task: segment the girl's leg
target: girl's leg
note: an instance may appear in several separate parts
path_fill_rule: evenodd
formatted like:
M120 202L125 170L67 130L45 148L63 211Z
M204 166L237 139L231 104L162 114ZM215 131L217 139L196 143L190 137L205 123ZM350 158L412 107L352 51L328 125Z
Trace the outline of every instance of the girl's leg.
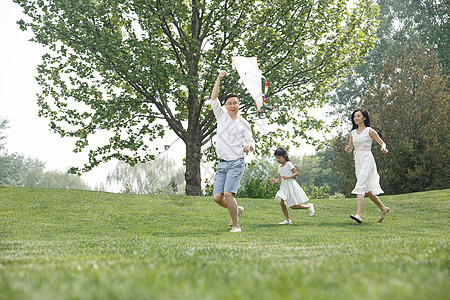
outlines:
M289 221L290 221L289 216L289 214L286 206L283 199L281 199L280 203L283 214L284 215L286 220Z
M292 209L307 209L311 217L315 214L315 213L314 209L313 204L309 203L311 204L305 205L299 204L289 207Z
M295 205L294 205L289 208L293 209L309 209L310 207L310 205L306 205L299 204Z

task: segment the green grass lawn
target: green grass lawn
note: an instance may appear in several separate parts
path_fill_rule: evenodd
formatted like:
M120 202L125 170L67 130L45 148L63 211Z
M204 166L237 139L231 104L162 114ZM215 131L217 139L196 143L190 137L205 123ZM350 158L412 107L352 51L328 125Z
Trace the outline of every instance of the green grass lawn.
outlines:
M277 225L283 219L279 205L275 200L257 199L239 199L238 203L246 208L240 220L243 233L228 233L229 214L209 197L130 195L83 191L0 187L0 299L290 299L450 299L449 256L450 190L435 191L393 196L382 196L381 200L392 209L383 223L378 223L379 209L366 197L362 225L352 221L347 215L356 212L356 199L313 200L317 214L311 218L305 210L290 211L293 224L287 226Z

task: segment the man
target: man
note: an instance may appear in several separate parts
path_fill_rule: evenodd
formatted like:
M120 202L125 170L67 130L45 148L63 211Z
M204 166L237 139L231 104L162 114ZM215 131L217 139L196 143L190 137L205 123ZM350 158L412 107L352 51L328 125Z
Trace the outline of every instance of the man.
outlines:
M220 159L215 178L214 191L214 201L221 206L228 209L231 217L230 226L232 227L230 232L240 232L239 217L245 208L238 206L234 196L238 190L240 181L244 171L245 165L244 157L246 153L253 151L255 142L248 122L239 116L239 98L234 94L227 95L224 102L225 108L221 107L218 97L219 88L221 79L226 75L226 71L221 71L218 76L211 95L211 105L215 116L217 120L216 151L217 155Z

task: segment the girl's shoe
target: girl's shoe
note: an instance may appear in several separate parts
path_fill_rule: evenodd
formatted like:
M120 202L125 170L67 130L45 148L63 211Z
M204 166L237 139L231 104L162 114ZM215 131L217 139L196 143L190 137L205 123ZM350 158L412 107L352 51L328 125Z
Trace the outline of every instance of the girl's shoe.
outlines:
M309 204L310 208L309 206L308 211L310 215L311 218L315 213L314 206L313 204Z
M281 222L278 223L281 225L285 225L292 224L292 221L289 221L285 220Z
M241 232L241 228L239 227L240 228L236 227L232 227L232 230L231 228L230 233Z
M381 222L383 221L386 215L389 211L389 209L390 208L386 207L382 210L381 211L381 215L378 221Z

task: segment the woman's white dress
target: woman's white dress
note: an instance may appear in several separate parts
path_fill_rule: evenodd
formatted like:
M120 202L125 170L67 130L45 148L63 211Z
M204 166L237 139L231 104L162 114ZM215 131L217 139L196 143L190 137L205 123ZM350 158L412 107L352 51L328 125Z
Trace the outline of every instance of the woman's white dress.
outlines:
M290 207L291 206L303 203L309 200L307 196L299 184L295 181L294 177L290 179L282 180L281 182L280 189L275 196L275 200L279 201L284 200L286 206ZM292 162L288 161L284 166L279 165L278 169L278 173L282 176L290 176L294 173L291 170L295 168Z
M357 128L351 131L353 143L355 151L354 154L355 164L355 168L357 180L355 187L351 193L354 194L364 194L371 191L374 194L384 193L379 184L379 178L375 161L371 149L373 139L369 136L370 130L374 130L367 126L359 135L357 132Z

